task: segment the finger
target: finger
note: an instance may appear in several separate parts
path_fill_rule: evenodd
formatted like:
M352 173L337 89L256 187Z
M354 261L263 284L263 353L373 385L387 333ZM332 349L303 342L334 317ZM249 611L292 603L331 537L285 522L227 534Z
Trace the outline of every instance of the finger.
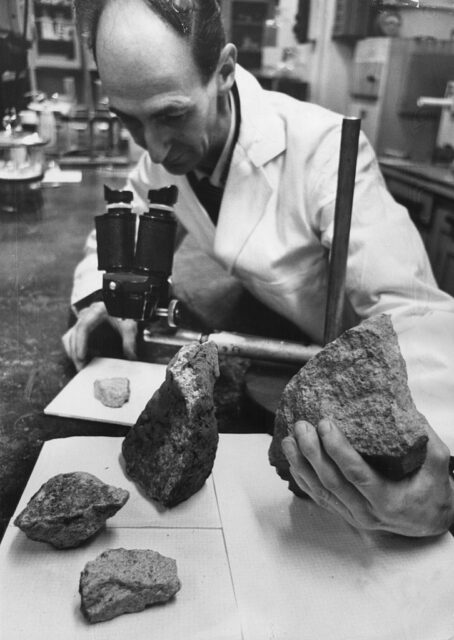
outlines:
M380 488L382 483L380 476L367 464L358 452L354 449L345 436L335 424L330 419L322 419L317 428L317 432L323 445L323 449L332 461L334 461L344 477L357 488L362 495L368 498Z
M334 506L336 510L343 513L348 512L350 519L354 519L358 526L370 526L370 505L361 493L346 479L337 466L324 452L316 429L309 423L301 421L294 424L294 433L301 451L306 459L313 469L319 481L325 492L322 492L322 499ZM342 505L342 509L338 503Z
M122 339L123 352L126 357L131 360L136 360L137 358L136 346L137 332L137 323L133 320L124 320L119 322L119 328Z
M320 494L322 488L314 471L301 454L294 438L295 437L289 436L282 440L281 446L288 461L289 462L290 470L297 484L304 490L308 492L311 497L318 491Z
M77 359L75 354L75 350L74 343L75 343L74 336L74 328L70 328L62 337L62 343L65 351L67 355L73 363L78 372L82 367L81 363Z
M88 341L90 336L94 329L102 323L107 316L107 312L104 303L97 302L82 310L74 327L74 356L79 363L85 363L87 358L88 346Z
M445 471L449 474L450 451L446 444L441 439L431 426L427 422L426 427L427 434L429 439L427 445L427 452L423 467L433 469L433 471Z
M311 465L304 457L299 450L296 440L291 435L282 441L282 447L290 465L290 470L293 477L298 486L310 496L317 504L333 513L340 515L354 525L359 526L347 506L333 494L324 487Z

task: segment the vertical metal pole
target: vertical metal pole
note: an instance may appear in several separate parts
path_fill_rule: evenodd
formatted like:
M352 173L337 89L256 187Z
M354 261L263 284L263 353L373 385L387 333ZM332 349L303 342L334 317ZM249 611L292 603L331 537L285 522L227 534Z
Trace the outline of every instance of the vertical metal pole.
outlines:
M325 319L324 341L325 345L338 337L342 330L342 324L344 304L346 267L348 252L350 229L355 180L358 149L358 144L361 122L360 118L344 118L342 128L334 220L334 235L330 255L328 285L328 295Z

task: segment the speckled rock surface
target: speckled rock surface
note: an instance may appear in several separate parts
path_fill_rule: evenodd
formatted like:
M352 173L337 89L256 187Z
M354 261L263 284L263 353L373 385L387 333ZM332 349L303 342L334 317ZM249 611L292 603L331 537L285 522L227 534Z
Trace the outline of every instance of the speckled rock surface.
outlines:
M119 408L129 401L130 395L130 383L128 378L122 377L115 377L111 378L98 379L94 381L94 396L105 406L112 408Z
M203 344L195 343L182 347L168 365L165 380L149 401L134 427L130 430L123 442L122 450L128 475L140 485L148 497L158 501L167 507L171 507L188 498L200 489L211 472L214 462L218 441L218 432L213 399L213 385L219 373L217 347L212 343L208 342Z
M81 610L89 622L94 623L108 620L123 614L141 611L153 604L166 602L180 590L181 586L177 573L176 561L151 550L126 549L121 548L107 550L94 560L87 563L80 576L79 589L81 597Z
M104 525L106 520L112 516L125 504L129 497L128 491L108 485L92 474L81 472L73 472L57 475L49 479L30 500L27 506L16 518L14 522L30 539L48 543L60 549L77 547L97 533Z
M419 468L425 459L428 436L426 431L427 421L414 405L407 382L407 373L390 317L384 314L362 322L359 326L351 329L329 344L297 373L286 386L276 413L274 434L269 453L270 460L283 478L289 479L289 467L281 449L281 441L297 420L305 420L315 425L324 417L332 418L344 433L351 444L371 465L389 478L398 479Z

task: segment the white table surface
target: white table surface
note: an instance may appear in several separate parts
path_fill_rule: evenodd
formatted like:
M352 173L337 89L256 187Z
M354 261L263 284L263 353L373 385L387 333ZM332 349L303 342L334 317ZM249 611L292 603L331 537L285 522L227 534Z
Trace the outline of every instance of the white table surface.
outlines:
M431 540L416 540L376 534L363 534L309 502L294 497L268 464L267 454L270 438L266 434L222 435L212 476L203 490L173 510L162 510L142 496L124 475L120 462L121 438L89 437L49 441L45 444L23 496L18 511L46 479L61 471L84 470L131 491L130 502L107 523L107 529L91 542L75 550L57 551L48 545L28 540L11 522L0 547L0 639L11 640L116 639L205 640L446 640L454 637L454 541L449 534ZM128 548L150 548L175 558L183 586L174 601L138 613L125 615L105 623L89 625L79 613L78 577L85 563L106 549L121 546Z

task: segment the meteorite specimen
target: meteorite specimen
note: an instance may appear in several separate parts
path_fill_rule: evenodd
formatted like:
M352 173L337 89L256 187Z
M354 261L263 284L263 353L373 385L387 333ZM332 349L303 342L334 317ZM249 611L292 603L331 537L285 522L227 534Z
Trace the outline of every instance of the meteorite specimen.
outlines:
M16 518L14 522L30 539L48 543L59 549L72 548L78 546L96 534L104 525L106 520L112 516L125 504L129 497L128 491L108 485L93 475L85 472L72 472L57 475L49 479L30 500L26 507Z
M79 589L81 597L81 610L89 622L94 623L108 620L123 614L141 611L153 604L166 602L180 590L181 584L178 578L175 560L164 556L155 551L134 549L130 550L121 548L106 550L94 560L87 563L80 576Z
M321 418L330 418L343 432L351 444L371 466L388 478L398 480L420 467L425 459L428 438L426 428L428 424L426 418L416 409L408 386L406 367L390 317L383 314L364 321L356 327L345 332L315 356L290 380L283 393L276 413L273 439L269 451L270 463L274 465L282 478L290 480L290 488L297 493L290 477L289 466L281 448L281 442L297 420L304 420L316 426Z
M94 396L104 405L111 408L119 408L129 401L130 393L130 386L129 379L124 377L115 377L111 378L97 379L94 383Z
M128 475L141 486L148 497L155 500L170 508L187 499L200 489L211 472L214 463L218 441L218 432L213 399L213 388L215 380L219 374L217 346L208 342L203 344L192 343L181 348L167 366L166 379L150 400L123 442L122 450Z

